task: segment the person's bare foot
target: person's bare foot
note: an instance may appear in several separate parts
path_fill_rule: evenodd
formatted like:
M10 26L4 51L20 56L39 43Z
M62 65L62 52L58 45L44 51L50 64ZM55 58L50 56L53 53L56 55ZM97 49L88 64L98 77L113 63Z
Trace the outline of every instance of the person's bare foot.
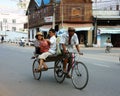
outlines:
M37 69L35 69L35 72L40 72L42 68L42 65L39 65Z
M43 67L44 69L48 69L48 67L44 62Z
M48 67L43 67L42 70L47 71L48 69Z
M63 73L66 74L67 74L67 72L66 68L63 68Z
M66 74L66 78L71 78L71 75L70 74Z

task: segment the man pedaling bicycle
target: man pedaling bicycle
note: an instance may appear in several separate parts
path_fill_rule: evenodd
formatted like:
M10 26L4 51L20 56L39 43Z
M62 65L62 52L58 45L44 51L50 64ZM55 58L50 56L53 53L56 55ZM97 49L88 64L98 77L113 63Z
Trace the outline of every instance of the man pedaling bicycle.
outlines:
M68 32L62 35L60 40L60 44L62 47L62 53L64 57L63 64L63 71L66 75L67 78L71 78L70 74L69 73L70 70L72 66L71 62L72 64L72 58L71 60L74 44L77 50L80 55L83 55L83 53L80 53L80 50L78 38L76 32L75 34L75 29L73 27L69 27L68 30ZM68 62L69 62L68 67L67 69L66 67Z

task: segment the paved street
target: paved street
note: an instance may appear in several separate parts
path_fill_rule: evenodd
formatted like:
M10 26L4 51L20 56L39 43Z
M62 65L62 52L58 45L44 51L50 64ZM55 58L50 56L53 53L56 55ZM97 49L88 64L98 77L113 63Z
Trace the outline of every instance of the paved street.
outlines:
M65 80L62 84L58 84L55 80L54 78L54 74L52 69L45 72L43 72L41 80L37 81L38 80L34 80L32 73L32 64L33 60L30 59L35 48L31 47L21 47L5 44L0 44L0 96L119 96L120 94L120 75L119 77L120 71L120 63L118 59L120 55L120 48L113 48L110 53L104 53L104 48L81 48L81 51L85 54L78 59L85 63L88 68L89 72L89 80L88 84L84 90L78 90L74 88L70 79L65 79ZM49 63L46 64L49 66L53 66L53 62Z

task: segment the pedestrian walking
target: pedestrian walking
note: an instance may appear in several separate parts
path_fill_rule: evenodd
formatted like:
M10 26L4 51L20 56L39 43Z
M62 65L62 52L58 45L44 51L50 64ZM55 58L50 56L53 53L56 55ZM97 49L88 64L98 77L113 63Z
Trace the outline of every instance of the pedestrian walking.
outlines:
M4 36L1 36L1 43L5 42L4 41Z

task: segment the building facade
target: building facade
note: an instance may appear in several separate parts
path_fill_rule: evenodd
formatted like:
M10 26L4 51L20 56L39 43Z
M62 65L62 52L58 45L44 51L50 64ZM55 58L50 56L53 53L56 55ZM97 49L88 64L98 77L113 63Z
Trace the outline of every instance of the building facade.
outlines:
M27 22L27 17L24 15L20 15L12 13L0 13L0 31L15 31L22 32L26 32L24 29L24 23Z
M120 0L95 0L95 2L93 4L93 9L94 25L94 32L96 35L96 43L98 46L99 47L105 47L105 43L107 38L110 37L113 45L115 47L120 47Z
M45 34L47 34L47 33L50 28L54 28L57 31L61 29L63 29L67 30L68 27L74 27L79 38L79 43L87 45L85 44L91 45L93 41L92 38L93 38L92 27L93 27L92 22L92 1L90 0L55 0L30 0L30 2L27 10L28 20L28 25L25 26L29 27L29 36L30 40L34 39L36 32L41 31Z
M24 7L24 9L20 7L21 8L17 8L19 7L14 5L19 5L19 3L24 3L25 6L25 3L27 7L27 2L28 4L29 0L22 0L16 1L18 0L12 0L11 3L12 5L13 3L12 7L6 6L5 5L1 6L0 7L0 38L1 36L1 35L5 37L5 39L4 37L5 41L14 41L19 39L23 37L27 38L28 37L27 32L28 34L28 30L24 29L24 23L28 22L26 21L28 20L26 15L25 14L25 10L28 9Z

